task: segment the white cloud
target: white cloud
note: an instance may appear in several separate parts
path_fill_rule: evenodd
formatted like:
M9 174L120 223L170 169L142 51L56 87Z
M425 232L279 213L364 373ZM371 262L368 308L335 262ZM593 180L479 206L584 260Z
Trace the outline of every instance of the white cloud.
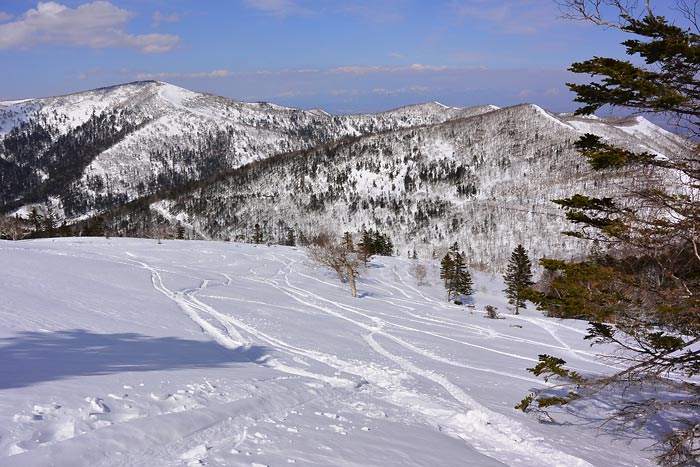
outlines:
M137 73L136 78L140 80L161 80L183 78L222 78L236 75L236 73L228 70L213 70L206 72L178 73L169 72L153 73Z
M0 11L0 22L8 21L14 17L13 15L2 11Z
M244 0L244 4L250 8L258 10L271 15L277 16L300 15L306 15L313 14L313 11L300 5L299 1L295 0Z
M39 44L52 44L96 48L114 48L119 47L134 48L146 53L159 53L174 50L181 40L177 35L155 34L132 35L123 28L132 16L130 12L115 6L106 1L96 1L81 5L73 9L55 2L39 2L36 9L30 9L15 21L0 25L0 49L27 49Z
M169 15L161 13L160 11L153 12L152 18L153 22L152 23L152 27L157 28L163 23L173 23L178 22L180 18L177 14L169 14Z

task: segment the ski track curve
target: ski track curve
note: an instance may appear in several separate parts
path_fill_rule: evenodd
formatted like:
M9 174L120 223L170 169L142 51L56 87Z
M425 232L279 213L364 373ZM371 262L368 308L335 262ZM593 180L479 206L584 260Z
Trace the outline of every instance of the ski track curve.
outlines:
M303 348L266 333L201 301L196 295L211 287L231 287L234 279L229 275L220 271L221 281L198 277L212 272L181 266L200 275L183 274L181 270L170 271L182 265L172 264L165 268L154 267L126 250L127 258L102 254L100 259L149 270L152 288L171 300L195 323L219 345L231 349L250 346L257 340L284 354L313 360L332 369L361 379L332 376L310 371L269 356L257 363L288 374L320 381L329 388L311 398L331 401L335 398L345 397L369 381L376 397L414 412L454 437L462 439L487 456L506 462L518 462L516 458L524 458L533 465L591 467L589 462L559 450L540 440L535 440L519 422L489 409L472 398L462 389L440 373L422 368L415 363L390 351L378 342L378 338L389 340L402 348L427 360L542 384L540 380L470 365L443 357L421 348L391 333L388 329L400 329L407 332L423 334L530 362L536 360L519 355L467 342L434 332L419 329L391 321L396 319L434 327L451 328L458 327L488 337L497 337L522 343L543 344L532 340L505 335L483 327L461 323L452 320L416 314L413 307L396 303L421 304L405 291L410 291L437 309L445 309L449 306L409 285L395 270L394 275L407 290L377 278L370 286L389 298L368 297L390 304L408 316L398 316L380 312L372 312L333 301L291 283L288 276L291 272L326 284L321 280L295 270L294 265L299 259L268 252L262 256L265 261L281 263L283 267L270 278L263 277L251 268L252 281L263 282L302 305L294 311L311 308L349 323L360 330L362 339L371 350L398 367L404 374L399 375L373 363L344 360L335 355ZM431 397L406 389L403 383L408 375L425 379L442 388L452 398ZM167 287L161 273L166 271L199 280L199 286L175 291ZM565 350L580 360L589 361L559 337L552 327L535 320L520 317L546 330L561 346L547 345L552 348ZM270 408L270 402L262 404L268 412L306 403L310 395L281 394L282 401ZM206 422L193 432L180 433L180 438L163 440L160 444L184 443L198 433L204 433L219 422ZM246 436L244 423L236 431L241 443ZM95 256L75 255L95 260ZM251 411L261 411L249 404ZM361 319L352 319L348 313ZM337 284L326 283L339 289ZM231 297L209 296L222 299ZM380 314L381 318L368 313Z

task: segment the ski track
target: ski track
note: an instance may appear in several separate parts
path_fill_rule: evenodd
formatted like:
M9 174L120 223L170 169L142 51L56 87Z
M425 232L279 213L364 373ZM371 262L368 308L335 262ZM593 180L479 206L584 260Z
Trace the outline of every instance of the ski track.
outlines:
M516 422L504 416L495 413L477 403L459 388L443 376L431 371L423 370L399 356L390 353L376 343L372 336L378 334L390 339L408 350L434 361L459 366L463 364L434 355L384 331L383 322L345 305L330 301L311 292L294 286L288 281L288 276L283 274L287 288L270 279L263 281L301 303L321 310L369 332L365 339L370 347L378 353L397 364L407 372L430 380L444 388L452 397L470 412L463 414L461 409L446 409L430 410L421 405L410 405L409 408L433 419L437 418L444 423L446 419L456 437L469 440L470 444L485 454L496 459L511 460L510 454L503 454L505 441L511 452L526 457L531 461L554 466L592 466L588 462L555 449L526 439L527 431ZM341 309L362 315L376 324L372 325L353 320L337 312L300 297L309 297L332 304ZM381 387L387 385L382 381L377 381L372 375L361 371L360 376ZM406 406L402 398L397 399L395 390L389 401L401 406ZM355 373L357 368L343 368L348 373ZM519 376L499 372L498 374L513 377ZM516 358L525 358L514 354L504 353ZM484 440L484 438L497 441L493 444ZM410 398L421 397L411 392ZM532 382L541 383L540 381L528 378ZM445 419L445 412L451 415ZM471 414L475 410L479 414Z
M335 393L317 394L310 399L339 398L338 390L346 396L369 382L374 396L415 413L452 436L464 440L483 454L501 461L510 462L523 457L533 465L584 467L592 464L553 448L539 439L535 440L520 423L479 404L445 376L433 370L427 370L399 355L391 352L377 341L377 337L389 340L403 349L428 361L522 380L541 385L538 379L476 366L439 356L391 333L388 329L426 335L526 362L535 362L532 358L468 342L435 332L400 324L395 320L443 329L459 329L471 332L482 338L494 338L564 350L579 360L600 364L582 356L589 353L575 350L559 337L552 326L530 318L517 317L545 330L560 346L504 334L488 328L457 321L447 318L416 314L414 306L427 303L437 310L451 309L451 305L431 297L409 284L396 271L392 271L401 288L378 278L363 284L367 289L376 290L382 297L368 295L367 299L388 304L401 315L370 311L330 300L291 283L288 275L293 271L296 276L339 289L345 287L306 274L294 268L296 258L270 252L256 256L263 259L260 269L266 270L268 263L279 263L283 266L269 278L250 268L251 277L238 278L268 285L298 303L302 307L283 307L288 311L310 313L309 308L349 323L360 331L361 337L370 349L399 368L400 372L368 362L343 360L337 356L297 346L262 331L201 301L197 295L218 300L238 301L270 306L264 302L220 295L200 294L205 290L217 287L234 287L234 279L224 272L217 272L221 279L202 278L213 272L177 264L157 268L129 251L124 251L127 258L105 254L74 254L83 259L96 259L149 270L152 288L170 299L195 323L218 344L229 349L247 348L257 341L291 357L294 362L299 358L312 360L334 372L332 376L296 366L268 354L257 363L296 377L307 378L322 382ZM442 388L452 400L421 394L406 388L404 383L412 377L423 378ZM157 450L166 444L189 445L222 421L206 423L193 432L183 434L177 439L162 439ZM164 272L199 281L199 286L173 291L166 286L162 276ZM282 410L308 402L309 395L288 394L269 411ZM247 423L242 423L240 415L227 424L235 427L236 447L247 439ZM180 458L186 461L197 458L203 445L197 445L184 452ZM46 249L45 253L63 255L67 253ZM183 274L184 268L196 275Z
M464 408L443 408L441 403L439 409L429 409L430 405L412 404L409 408L448 428L453 436L466 440L479 451L496 459L512 461L511 455L524 456L530 461L553 466L590 466L591 464L538 442L529 441L525 430L518 423L479 404L444 376L432 371L424 370L399 356L391 353L377 343L373 336L380 335L391 340L407 350L433 361L455 366L521 379L540 385L540 380L468 365L435 355L385 331L386 325L414 332L423 333L472 347L531 362L536 360L516 354L489 348L391 322L371 316L356 308L334 302L290 283L287 272L291 270L291 261L283 261L267 253L263 259L282 264L284 269L278 270L276 275L282 275L286 288L273 279L250 279L268 284L303 305L314 308L350 323L370 333L363 337L368 345L376 352L396 364L406 372L429 380L440 386ZM211 281L204 280L199 287L174 294L163 285L161 276L154 267L141 263L153 273L154 287L171 298L196 322L219 343L230 348L240 347L242 338L239 329L278 350L312 359L340 371L357 376L387 390L385 378L367 369L367 365L347 362L332 355L300 348L266 334L239 320L222 313L198 300L194 294L208 287ZM287 364L271 358L264 364L285 373L318 380L335 387L358 387L358 383L334 376L330 377ZM315 300L329 304L344 311L359 315L368 320L371 324L354 320L325 306L310 301ZM214 318L227 330L228 336L224 336L219 330L200 317L192 308L205 313ZM404 407L402 394L407 394L404 389L395 390L389 396L389 401ZM377 282L395 290L401 289L378 279ZM422 397L410 391L410 399ZM377 287L391 296L395 294ZM231 340L232 335L238 336L238 340ZM411 297L402 291L405 298Z

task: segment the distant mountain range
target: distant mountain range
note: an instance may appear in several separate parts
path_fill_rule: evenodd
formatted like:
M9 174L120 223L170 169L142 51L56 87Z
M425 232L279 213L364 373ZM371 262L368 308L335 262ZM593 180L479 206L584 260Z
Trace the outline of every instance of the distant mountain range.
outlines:
M501 269L516 244L521 242L534 257L578 254L586 245L559 234L568 224L551 200L580 192L615 190L614 180L629 177L629 173L593 173L572 145L583 133L593 133L623 146L670 157L688 150L685 141L640 117L601 119L552 114L534 105L526 104L500 109L493 106L454 108L435 103L420 104L373 115L332 115L319 110L304 111L265 103L246 103L192 91L150 80L65 96L0 103L0 211L25 213L30 206L49 205L64 218L74 221L105 212L112 229L144 235L153 223L182 224L190 235L219 239L249 239L255 223L262 227L264 238L277 243L292 235L310 237L322 229L339 232L377 229L390 235L402 255L415 249L422 257L457 240L475 266L491 270Z

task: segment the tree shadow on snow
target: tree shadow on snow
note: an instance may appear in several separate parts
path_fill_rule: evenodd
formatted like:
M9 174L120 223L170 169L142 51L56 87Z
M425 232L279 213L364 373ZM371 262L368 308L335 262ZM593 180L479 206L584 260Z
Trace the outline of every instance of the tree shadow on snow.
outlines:
M629 420L620 419L613 416L614 412L626 406L649 399L678 400L683 398L684 394L674 390L672 381L667 385L657 387L652 383L634 386L623 383L603 390L595 396L589 396L564 406L554 406L545 411L536 409L531 411L543 423L561 425L587 426L594 429L600 434L604 434L615 440L629 443L640 440L648 446L660 440L667 434L680 426L678 419L699 423L700 418L689 414L682 408ZM567 387L549 391L546 395L565 397L568 391ZM535 392L538 388L531 388L531 392ZM583 374L586 377L596 376Z
M37 383L79 376L102 375L123 372L134 372L163 370L226 367L233 363L262 362L268 351L265 347L258 346L236 349L227 349L214 342L189 340L172 337L152 337L134 333L100 334L78 329L53 332L24 332L10 338L0 339L0 389L25 387Z

